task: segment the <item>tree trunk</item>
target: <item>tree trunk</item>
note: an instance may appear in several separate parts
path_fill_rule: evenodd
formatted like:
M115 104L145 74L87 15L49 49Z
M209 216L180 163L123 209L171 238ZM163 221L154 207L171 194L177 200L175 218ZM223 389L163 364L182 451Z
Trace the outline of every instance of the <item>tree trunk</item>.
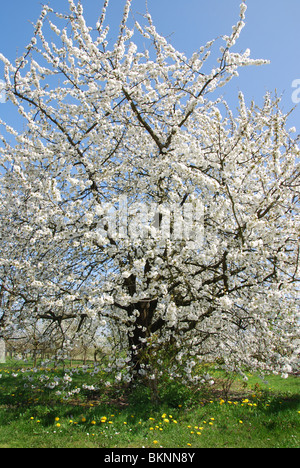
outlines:
M138 312L135 323L134 330L129 333L128 336L129 349L131 360L130 362L132 375L134 380L138 379L141 373L141 364L147 366L149 362L149 356L147 356L147 340L151 335L151 326L154 313L157 306L157 299L153 300L146 298L131 306L129 314L131 317L136 310Z

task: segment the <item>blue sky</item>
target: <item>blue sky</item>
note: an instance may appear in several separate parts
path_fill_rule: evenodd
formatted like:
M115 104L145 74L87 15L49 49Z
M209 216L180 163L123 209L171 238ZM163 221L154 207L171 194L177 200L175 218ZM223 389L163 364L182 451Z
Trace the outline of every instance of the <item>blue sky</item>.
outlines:
M299 80L297 95L300 99L300 0L247 0L248 7L246 15L246 25L234 49L241 52L250 47L252 58L263 58L271 60L271 64L260 67L247 67L240 71L240 77L235 79L221 91L233 108L237 103L238 90L242 90L248 102L253 99L260 105L266 91L277 92L279 96L283 94L282 107L287 113L295 104L292 100L292 96L297 90L291 87L294 81ZM170 40L177 49L190 55L209 40L224 34L230 35L232 25L238 21L240 0L148 0L148 8L160 33L166 36L170 36ZM23 53L25 47L31 39L33 27L31 23L36 21L40 13L42 0L10 0L7 2L1 1L0 30L0 52L12 60ZM102 0L82 0L88 24L94 26L101 12ZM107 19L113 30L118 26L123 10L124 0L111 0L110 12ZM12 106L7 104L0 104L0 118L7 120L11 123L17 112ZM133 0L132 9L137 21L140 13L145 13L146 0ZM68 9L68 0L46 0L57 12ZM300 134L300 103L288 121L291 126L295 126ZM0 80L3 75L3 65L0 63Z

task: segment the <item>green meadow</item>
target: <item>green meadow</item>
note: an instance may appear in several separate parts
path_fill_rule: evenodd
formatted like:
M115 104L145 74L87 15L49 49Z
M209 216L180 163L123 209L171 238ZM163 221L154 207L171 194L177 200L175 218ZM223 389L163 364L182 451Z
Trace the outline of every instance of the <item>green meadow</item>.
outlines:
M93 382L98 386L98 391L86 390L68 399L63 399L52 391L35 385L24 385L24 375L19 364L13 361L0 366L0 448L159 448L300 448L300 376L292 376L284 380L279 376L270 376L263 382L257 376L249 374L247 384L237 379L229 385L223 374L215 375L215 385L209 390L200 390L169 380L167 376L165 381L158 384L158 391L155 401L148 386L141 384L130 390L124 386L113 384L108 388L101 385L101 375L90 373L89 384ZM74 383L80 386L86 377L79 372L73 377L79 381ZM62 375L63 369L45 369L51 375ZM46 371L33 369L32 374Z

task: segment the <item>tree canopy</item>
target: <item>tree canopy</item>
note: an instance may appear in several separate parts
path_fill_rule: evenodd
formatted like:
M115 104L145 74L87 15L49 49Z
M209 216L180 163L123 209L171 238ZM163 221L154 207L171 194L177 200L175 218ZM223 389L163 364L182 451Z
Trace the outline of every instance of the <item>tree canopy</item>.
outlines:
M299 333L298 285L299 281L299 147L287 125L287 116L280 110L280 100L267 92L261 109L253 103L248 108L243 93L239 93L239 108L233 112L217 91L237 75L240 67L265 64L265 60L251 59L249 48L243 53L233 52L234 46L245 23L246 3L242 1L239 20L229 36L222 37L216 61L211 65L211 54L219 44L211 40L188 59L157 32L149 12L130 29L128 22L131 1L127 0L118 36L111 42L107 42L108 30L105 19L109 1L105 0L101 16L94 27L86 26L82 4L69 0L70 13L61 15L45 5L35 27L33 37L22 56L12 63L0 54L4 63L7 98L16 106L24 121L23 131L13 129L2 121L0 156L0 233L1 245L0 268L1 329L3 335L11 336L38 323L43 341L57 335L66 353L80 338L92 342L99 333L114 335L123 354L116 359L111 352L111 367L122 371L119 378L128 381L137 376L159 374L162 356L170 355L170 374L194 379L199 378L193 370L198 362L215 362L227 369L242 372L248 369L288 373L296 358Z

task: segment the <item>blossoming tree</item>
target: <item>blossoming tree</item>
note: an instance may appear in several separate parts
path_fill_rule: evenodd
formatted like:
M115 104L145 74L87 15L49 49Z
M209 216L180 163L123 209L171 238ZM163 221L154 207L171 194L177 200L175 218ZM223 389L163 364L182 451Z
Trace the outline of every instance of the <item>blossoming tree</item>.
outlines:
M297 284L299 277L299 147L286 127L287 116L280 111L279 101L267 94L262 108L246 106L243 94L239 93L239 108L236 116L215 92L237 75L239 67L264 64L264 60L250 60L250 51L235 53L233 48L244 25L246 3L241 3L240 18L230 36L224 36L214 68L209 68L209 57L217 42L211 41L188 58L179 52L158 33L149 14L130 28L128 19L131 1L127 0L118 36L113 44L107 41L109 29L105 21L109 1L105 0L101 16L94 29L86 25L82 5L69 0L69 15L55 13L45 6L35 27L34 35L24 54L13 64L3 56L7 97L18 109L25 122L24 131L16 131L2 121L0 234L1 238L0 279L3 334L26 324L43 322L43 330L60 332L64 338L62 345L71 347L78 337L88 339L99 332L116 333L124 351L115 364L124 371L119 376L127 380L146 373L159 376L161 356L172 352L169 372L195 378L193 370L198 362L218 362L226 368L241 371L245 369L288 372L296 356L297 320Z

